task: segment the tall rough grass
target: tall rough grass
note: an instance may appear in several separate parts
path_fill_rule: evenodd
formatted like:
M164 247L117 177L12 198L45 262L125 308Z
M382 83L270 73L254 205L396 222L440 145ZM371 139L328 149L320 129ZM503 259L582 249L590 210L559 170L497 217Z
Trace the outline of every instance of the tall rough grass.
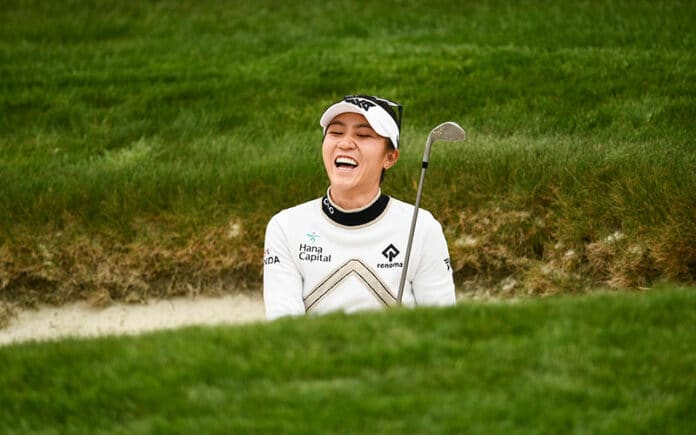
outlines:
M0 12L0 295L11 301L57 301L101 292L119 298L259 286L264 222L280 208L321 195L327 186L319 154L318 116L325 106L346 93L380 93L405 105L403 158L387 176L383 191L412 201L425 134L435 125L451 118L469 131L469 141L433 151L423 204L445 224L459 289L517 294L579 291L603 284L618 287L648 286L660 280L696 281L696 75L696 7L687 1L613 1L564 4L549 1L491 2L456 5L449 2L403 3L306 2L300 6L269 1L227 3L158 1L117 3L94 0L77 0L60 5L33 1L8 1Z

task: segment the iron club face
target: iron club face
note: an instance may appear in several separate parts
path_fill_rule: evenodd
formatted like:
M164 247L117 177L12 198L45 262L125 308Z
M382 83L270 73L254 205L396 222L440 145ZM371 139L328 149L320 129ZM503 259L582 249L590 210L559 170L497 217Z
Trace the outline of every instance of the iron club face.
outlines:
M466 133L464 129L455 122L448 121L441 124L434 128L429 134L427 138L423 160L423 162L428 162L432 143L439 141L462 141L466 139Z

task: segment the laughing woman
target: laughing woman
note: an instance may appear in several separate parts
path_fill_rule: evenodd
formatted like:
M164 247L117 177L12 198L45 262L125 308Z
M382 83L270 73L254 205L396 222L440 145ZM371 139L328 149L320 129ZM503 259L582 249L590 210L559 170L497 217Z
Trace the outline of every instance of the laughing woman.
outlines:
M353 95L333 104L321 115L320 122L324 135L321 153L330 184L324 196L281 211L271 218L266 228L263 289L267 319L309 313L325 313L335 311L353 312L395 305L414 206L383 194L380 187L385 172L398 161L402 110L399 104L375 96ZM451 305L456 301L447 245L441 226L428 211L419 210L420 218L417 222L403 296L404 305Z

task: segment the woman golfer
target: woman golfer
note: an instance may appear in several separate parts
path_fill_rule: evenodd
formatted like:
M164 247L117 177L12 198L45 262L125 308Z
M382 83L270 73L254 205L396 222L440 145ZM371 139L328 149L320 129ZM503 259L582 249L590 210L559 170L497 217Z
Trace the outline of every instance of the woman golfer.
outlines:
M324 196L281 211L271 218L266 229L265 241L263 290L266 316L270 320L283 316L336 311L352 312L395 305L402 271L414 206L383 194L380 188L384 173L396 163L399 157L399 140L402 108L397 103L373 96L356 95L346 97L329 107L319 119L324 133L322 148L323 161L329 180L329 186ZM456 301L447 245L441 226L428 211L420 210L413 241L403 295L404 305L449 305Z

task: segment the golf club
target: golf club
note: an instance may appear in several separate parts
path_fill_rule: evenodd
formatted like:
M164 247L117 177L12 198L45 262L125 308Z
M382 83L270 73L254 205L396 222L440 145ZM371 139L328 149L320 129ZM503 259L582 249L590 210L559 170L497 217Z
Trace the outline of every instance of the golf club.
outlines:
M397 304L401 306L406 277L410 258L410 253L413 240L422 191L425 175L428 166L431 144L437 141L461 141L466 139L466 133L464 129L455 122L444 122L431 130L427 138L422 163L422 168L416 198L410 229L403 268L398 291L397 300Z

